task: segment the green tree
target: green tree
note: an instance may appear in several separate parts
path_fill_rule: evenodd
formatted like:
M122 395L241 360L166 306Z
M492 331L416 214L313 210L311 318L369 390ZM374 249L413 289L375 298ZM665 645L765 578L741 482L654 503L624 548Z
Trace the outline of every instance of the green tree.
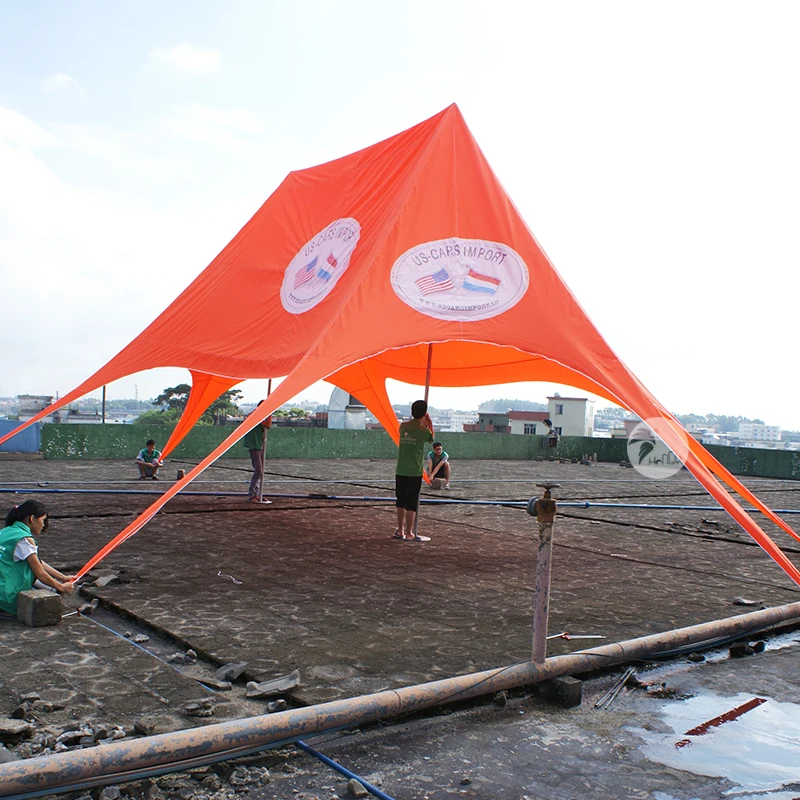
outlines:
M172 409L170 410L153 410L147 411L139 415L133 422L138 425L175 425L183 412L179 409Z
M276 410L273 415L274 417L284 419L303 419L311 416L310 412L302 408L291 406L293 407L283 407Z
M157 406L164 410L184 410L188 401L189 395L191 391L191 385L183 383L173 387L166 388L151 404Z
M548 411L547 405L536 401L532 401L516 399L499 398L483 402L478 407L478 411L484 413L506 413L510 410L519 411Z
M233 389L227 391L211 404L201 417L201 421L205 421L207 424L224 425L228 416L238 416L240 412L237 402L242 400L242 392L237 389Z
M138 424L148 424L171 425L176 424L186 407L191 387L187 384L181 384L166 388L151 404L161 408L143 413L134 421ZM236 388L225 392L206 409L197 422L198 425L224 425L228 415L236 417L240 413L237 403L242 397L242 392Z

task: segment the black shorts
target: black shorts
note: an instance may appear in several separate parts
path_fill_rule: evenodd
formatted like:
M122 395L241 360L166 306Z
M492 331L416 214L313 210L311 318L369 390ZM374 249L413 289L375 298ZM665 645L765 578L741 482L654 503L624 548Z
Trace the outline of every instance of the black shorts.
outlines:
M422 480L422 476L406 476L396 475L395 490L396 488L396 507L416 512L418 508Z

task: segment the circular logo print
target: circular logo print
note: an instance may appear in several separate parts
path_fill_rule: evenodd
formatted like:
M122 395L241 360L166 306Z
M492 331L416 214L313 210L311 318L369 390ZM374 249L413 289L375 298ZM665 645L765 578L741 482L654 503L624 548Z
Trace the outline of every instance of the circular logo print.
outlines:
M634 469L647 478L657 480L671 477L679 472L687 458L689 449L685 433L675 431L664 418L652 418L638 423L628 435L627 446L628 457ZM658 435L658 431L664 431L668 429L680 437L680 443L676 447L677 453L670 449Z
M513 307L525 293L529 284L529 274L526 264L513 249L501 243L472 239L450 238L419 245L407 251L394 262L391 273L392 287L400 299L415 310L432 317L445 320L467 322L487 319L503 313Z
M304 313L318 304L330 293L347 268L360 236L360 225L355 219L345 218L334 221L310 240L291 261L285 271L281 291L281 302L287 311L294 314Z

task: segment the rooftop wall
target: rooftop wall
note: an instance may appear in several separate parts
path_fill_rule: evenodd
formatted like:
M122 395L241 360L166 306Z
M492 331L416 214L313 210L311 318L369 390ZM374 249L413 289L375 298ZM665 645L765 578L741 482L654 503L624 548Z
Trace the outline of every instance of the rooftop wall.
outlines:
M522 460L553 457L572 459L595 455L600 462L617 462L627 459L626 440L582 437L562 437L557 448L548 448L542 436L465 432L437 434L447 452L455 459L499 459ZM41 449L46 459L133 459L149 438L155 439L159 448L166 441L171 429L160 426L128 425L46 424L41 427ZM386 432L381 430L333 430L321 428L272 427L268 435L267 458L370 458L381 459L396 457L396 447ZM707 449L734 474L800 480L800 452L714 446ZM176 459L199 460L213 450L233 429L229 427L195 427L170 457ZM247 458L247 452L238 442L223 457Z

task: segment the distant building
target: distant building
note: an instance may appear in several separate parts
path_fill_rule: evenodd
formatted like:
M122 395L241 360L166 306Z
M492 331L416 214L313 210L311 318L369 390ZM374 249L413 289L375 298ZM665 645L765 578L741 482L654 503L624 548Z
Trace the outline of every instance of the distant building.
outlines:
M684 426L686 431L692 434L712 434L717 432L717 426L713 425L708 425L701 423L688 423Z
M549 418L549 412L545 411L518 411L510 410L508 414L509 422L509 431L511 434L534 435L546 435L550 433L550 427L543 422Z
M734 444L734 435L729 433L722 433L711 432L700 434L700 440L701 444L706 445L731 446Z
M747 439L742 437L742 425L738 433L703 433L700 440L703 445L714 445L753 449L778 450L789 449L786 443L780 440L780 429L778 429L778 440L771 438L759 438ZM753 424L761 428L771 428L774 426L765 426ZM769 436L774 437L774 427ZM751 433L746 427L744 433Z
M47 423L90 424L99 424L103 423L102 409L98 407L91 411L80 409L76 407L62 407L40 421ZM19 421L26 421L30 419L53 402L53 396L18 395L19 409ZM140 415L141 411L137 410L128 410L106 411L105 422L118 424L131 423Z
M594 401L584 398L561 397L557 395L548 398L548 415L553 425L554 431L560 436L569 436L592 437L594 429Z
M356 398L338 387L335 387L332 392L327 414L328 428L342 430L366 430L366 407Z
M53 396L40 396L23 394L17 396L19 407L19 413L18 417L20 422L28 421L53 402ZM48 422L59 421L51 413L40 422ZM57 418L58 412L55 413Z
M432 414L432 419L435 431L448 432L459 432L464 430L464 425L477 423L478 417L478 412L463 412L447 409Z
M477 422L473 424L464 424L463 429L468 432L509 433L509 412L504 413L488 412L479 412Z
M738 438L742 443L747 442L777 442L781 441L781 430L780 426L772 426L756 423L739 423Z

